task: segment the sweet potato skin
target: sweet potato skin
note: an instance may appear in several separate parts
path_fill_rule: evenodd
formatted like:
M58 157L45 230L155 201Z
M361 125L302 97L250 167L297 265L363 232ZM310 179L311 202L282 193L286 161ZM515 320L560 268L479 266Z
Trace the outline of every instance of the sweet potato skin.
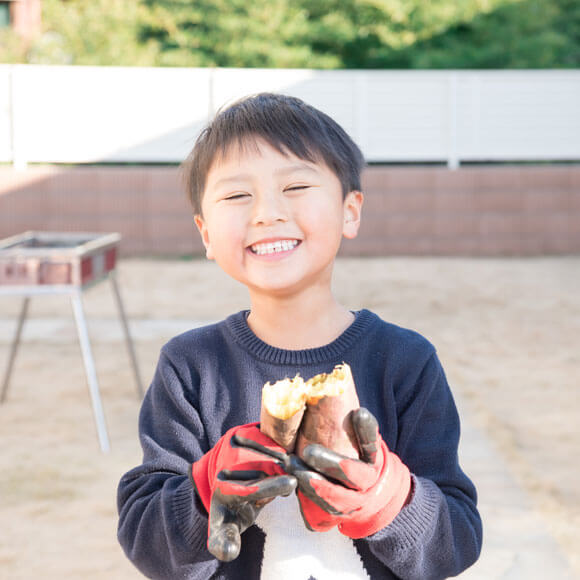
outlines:
M260 425L260 429L264 434L268 436L290 453L294 451L300 425L303 419L305 409L304 408L296 413L288 419L281 419L270 414L263 404L261 408Z
M350 419L350 413L361 406L360 405L354 384L351 379L346 386L344 393L338 396L326 396L321 398L316 402L308 403L296 440L295 453L302 458L304 448L309 444L317 443L345 456L358 459L359 455L358 443Z

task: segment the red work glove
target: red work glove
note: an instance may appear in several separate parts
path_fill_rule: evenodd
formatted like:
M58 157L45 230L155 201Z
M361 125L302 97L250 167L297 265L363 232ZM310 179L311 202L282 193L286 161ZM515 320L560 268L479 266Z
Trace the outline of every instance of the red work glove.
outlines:
M297 483L294 477L286 473L281 465L288 458L284 450L268 437L261 433L257 423L233 428L226 432L213 448L192 465L191 478L194 486L209 515L208 538L208 550L217 558L223 561L230 561L238 557L241 546L241 533L253 524L261 508L277 496L290 494L296 487Z
M337 525L342 534L352 538L362 538L375 533L392 522L406 502L410 494L411 482L410 472L397 455L391 453L380 436L376 419L367 409L361 408L352 413L351 418L360 449L360 460L350 459L317 444L308 445L304 450L301 464L294 459L294 466L291 471L298 479L298 496L304 521L308 528L314 531L325 531Z

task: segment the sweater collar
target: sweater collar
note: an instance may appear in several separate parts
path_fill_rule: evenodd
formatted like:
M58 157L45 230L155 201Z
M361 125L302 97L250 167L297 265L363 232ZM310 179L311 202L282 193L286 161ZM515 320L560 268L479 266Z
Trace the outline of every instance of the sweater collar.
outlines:
M319 363L338 358L350 347L354 344L376 319L376 315L367 310L354 311L355 319L352 323L342 334L329 344L316 348L300 350L289 350L277 348L266 343L254 334L247 323L248 310L241 311L228 317L225 321L226 327L236 342L256 358L274 364L306 364Z

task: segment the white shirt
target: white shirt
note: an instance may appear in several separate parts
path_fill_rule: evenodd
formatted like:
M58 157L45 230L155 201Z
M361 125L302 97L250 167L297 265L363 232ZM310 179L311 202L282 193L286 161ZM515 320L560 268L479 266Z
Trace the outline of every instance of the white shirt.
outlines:
M314 532L307 529L302 518L296 493L286 497L279 497L265 506L258 515L256 523L266 534L261 580L308 580L311 576L317 580L351 580L370 579L352 540L339 532L337 526L326 532Z

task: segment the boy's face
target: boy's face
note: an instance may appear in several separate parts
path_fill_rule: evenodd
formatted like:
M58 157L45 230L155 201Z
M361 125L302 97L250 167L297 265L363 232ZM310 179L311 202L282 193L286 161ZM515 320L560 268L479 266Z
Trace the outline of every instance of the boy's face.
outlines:
M324 163L310 163L291 154L283 155L264 141L258 140L255 148L252 143L243 148L233 145L225 156L216 160L208 173L202 203L202 214L195 217L209 259L214 259L226 273L247 286L250 291L276 296L289 295L316 285L330 285L333 264L342 237L352 238L357 235L363 198L361 192L350 192L343 201L340 181Z

